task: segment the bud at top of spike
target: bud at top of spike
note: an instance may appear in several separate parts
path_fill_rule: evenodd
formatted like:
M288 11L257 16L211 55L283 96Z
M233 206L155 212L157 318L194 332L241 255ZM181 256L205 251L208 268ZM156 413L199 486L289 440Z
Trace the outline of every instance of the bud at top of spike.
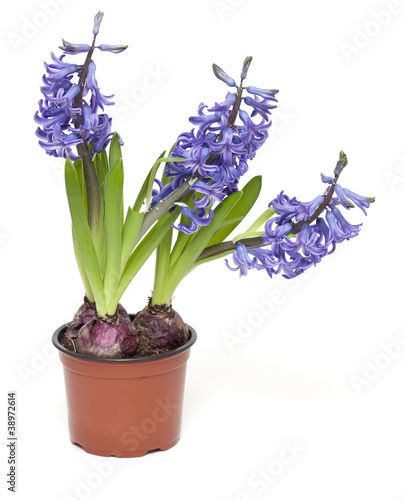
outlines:
M100 11L95 16L94 20L93 35L96 36L98 35L100 26L101 23L104 15L104 13Z
M215 64L212 65L213 71L216 77L231 87L235 87L237 86L235 80L226 74L220 67Z
M340 156L338 161L334 170L334 174L335 176L339 176L348 163L348 161L347 157L343 151L340 151Z
M247 56L243 64L241 75L241 80L243 80L246 78L248 71L249 68L253 58L251 57L253 56Z

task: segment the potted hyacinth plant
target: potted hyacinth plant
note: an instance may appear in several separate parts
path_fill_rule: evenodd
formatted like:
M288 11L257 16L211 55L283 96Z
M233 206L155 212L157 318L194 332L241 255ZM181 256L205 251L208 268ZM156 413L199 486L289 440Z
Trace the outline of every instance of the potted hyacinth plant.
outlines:
M361 225L351 225L341 212L358 206L364 213L375 199L359 195L339 185L339 178L347 163L347 156L341 151L332 176L320 175L326 191L309 202L302 202L281 192L243 232L234 234L260 196L261 176L254 177L240 189L240 180L268 136L271 112L276 106L276 91L244 85L252 58L248 56L243 63L239 85L218 66L212 65L215 76L231 88L223 101L209 108L202 103L190 121L194 128L179 135L170 152L161 154L149 171L132 205L125 212L123 198L124 177L121 136L113 131L111 119L103 108L113 104L111 97L102 95L95 76L96 67L93 58L96 50L119 54L128 46L96 44L103 13L95 15L92 44L74 44L63 40L61 56L51 55L52 62L45 65L39 110L35 115L39 143L49 155L65 158L65 184L72 225L73 248L85 291L84 301L70 322L60 327L52 336L64 366L71 440L89 452L100 455L140 456L153 449L169 449L179 440L186 362L197 334L172 307L172 297L179 283L198 266L232 254L232 262L225 261L228 268L245 276L250 269L265 270L270 277L279 274L288 279L299 275L334 251L337 245L358 235ZM153 293L144 309L132 316L120 303L122 295L154 251L156 259ZM159 167L165 164L162 174L158 175ZM84 60L76 64L77 56Z

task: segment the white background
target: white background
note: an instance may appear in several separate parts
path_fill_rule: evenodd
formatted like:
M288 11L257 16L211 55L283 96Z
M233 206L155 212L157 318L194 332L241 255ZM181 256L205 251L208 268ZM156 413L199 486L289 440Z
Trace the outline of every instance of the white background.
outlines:
M1 398L5 406L6 391L17 390L19 403L18 490L19 498L63 499L158 498L230 500L363 499L403 500L404 496L404 347L397 345L395 359L385 353L386 345L397 340L404 327L402 315L403 269L402 198L404 191L404 70L404 1L372 0L305 1L215 0L94 1L64 0L32 1L14 2L2 15L2 151L0 209L2 364L6 376ZM281 89L271 137L252 163L245 180L260 172L265 181L257 216L281 190L308 201L324 190L319 173L331 174L341 148L350 160L340 184L362 194L377 196L366 219L357 208L347 215L352 222L365 222L360 236L343 245L309 274L293 282L254 271L242 279L227 270L221 260L199 269L178 287L173 305L199 333L188 366L182 438L174 449L136 459L107 459L90 455L69 443L62 367L50 342L51 333L70 318L82 301L83 291L72 251L69 218L63 183L63 161L47 156L37 144L32 117L37 108L43 65L63 38L74 43L90 43L93 17L98 10L106 12L98 40L102 43L130 45L124 54L96 53L97 77L103 94L116 94L116 107L108 110L124 140L125 188L127 204L132 202L148 169L163 149L169 149L179 133L192 127L187 120L201 101L211 105L224 99L227 87L213 76L210 65L215 61L237 80L244 57L254 55L247 84ZM152 287L153 262L149 263L121 300L130 313L143 308ZM287 466L274 462L285 455L285 441L300 449ZM265 469L271 480L258 487L254 475ZM2 460L6 461L6 422L2 417L3 437ZM157 73L152 88L145 89L144 78ZM240 341L232 349L228 338ZM5 471L0 490L6 491ZM104 464L104 477L96 470Z

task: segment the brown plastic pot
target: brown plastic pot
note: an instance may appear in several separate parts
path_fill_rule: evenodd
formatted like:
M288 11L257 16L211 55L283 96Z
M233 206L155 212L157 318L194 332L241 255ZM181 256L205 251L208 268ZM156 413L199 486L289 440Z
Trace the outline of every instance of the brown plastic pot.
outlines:
M180 438L183 399L186 369L186 363L190 355L190 347L196 342L196 331L189 326L190 338L186 344L170 352L150 357L115 359L100 359L72 352L64 348L59 341L63 337L68 325L64 325L55 331L52 338L53 343L58 350L64 369L70 437L72 443L80 445L86 452L100 456L139 457L153 450L166 450L174 446Z

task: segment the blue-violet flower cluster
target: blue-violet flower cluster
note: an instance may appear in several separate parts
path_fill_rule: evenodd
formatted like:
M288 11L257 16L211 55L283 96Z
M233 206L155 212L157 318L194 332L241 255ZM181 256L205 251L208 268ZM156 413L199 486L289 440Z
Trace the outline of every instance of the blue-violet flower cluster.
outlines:
M215 75L229 86L236 88L236 92L228 92L224 101L209 108L203 102L199 106L197 116L193 116L188 119L196 127L189 132L184 132L178 137L170 156L185 159L180 162L170 162L166 164L165 176L172 179L153 199L153 205L162 200L187 180L194 179L190 189L196 192L192 199L193 207L183 206L181 210L183 215L189 219L189 226L179 222L177 229L185 233L190 234L198 230L200 226L209 225L214 213L211 207L214 202L221 202L227 196L237 191L239 179L248 169L248 161L254 158L256 152L264 143L268 136L268 130L272 122L268 120L272 109L276 107L276 90L269 90L252 87L241 87L252 59L247 57L243 67L240 86L237 88L236 82L217 66L213 66ZM241 100L248 106L250 112L240 109ZM243 89L255 97L241 97ZM254 120L255 115L259 118Z
M336 183L334 178L322 175L323 182L330 184L334 187L335 196L331 196L328 202L322 209L326 210L325 218L317 216L315 221L309 221L314 213L324 202L331 185L324 194L309 202L302 202L294 198L290 198L282 192L268 204L278 213L275 217L270 218L265 225L265 234L261 237L263 246L259 248L248 248L248 243L238 242L233 258L234 267L230 266L226 259L226 266L233 271L239 270L240 276L246 275L250 269L266 270L270 277L280 273L286 278L292 278L297 276L313 265L318 264L322 258L334 252L336 244L352 238L358 235L362 224L356 225L351 224L347 221L338 207L340 205L346 209L352 208L356 205L367 215L366 210L375 198L362 196L342 187ZM293 230L300 223L298 234L293 234Z
M93 51L97 48L102 51L118 53L126 49L126 46L103 45L95 46L95 40L102 18L101 13L96 16L93 29L94 37L92 46L85 44L73 44L63 40L63 45L59 48L65 53L58 58L51 52L52 64L45 63L46 72L43 76L43 85L41 91L44 97L39 102L39 110L35 115L34 119L39 126L36 132L40 144L50 156L69 158L74 160L79 157L73 152L72 148L86 141L91 145L92 154L102 151L108 144L112 135L111 128L111 118L104 112L104 106L115 104L109 100L114 96L106 96L101 93L95 76L96 67L91 58ZM64 61L65 55L76 55L81 53L87 53L86 62L82 65ZM73 81L76 76L77 82Z

